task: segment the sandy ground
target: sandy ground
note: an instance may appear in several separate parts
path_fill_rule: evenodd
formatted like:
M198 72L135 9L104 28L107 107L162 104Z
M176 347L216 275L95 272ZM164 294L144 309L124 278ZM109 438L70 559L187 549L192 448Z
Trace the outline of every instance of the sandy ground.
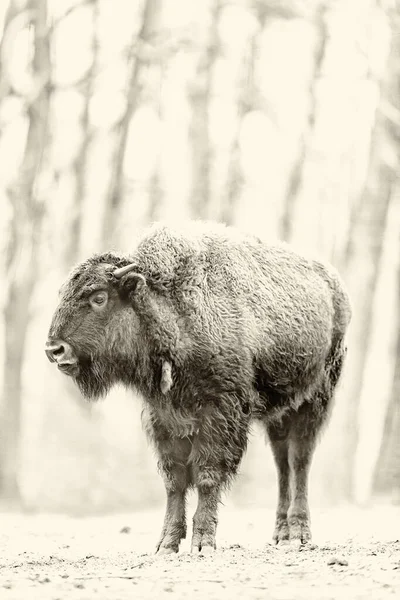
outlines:
M188 552L189 540L184 540L179 555L156 557L153 552L163 517L162 510L157 511L99 517L74 518L61 515L24 515L8 513L1 514L0 598L6 600L88 599L123 600L130 598L195 598L211 600L224 598L308 600L343 599L373 599L400 598L400 508L382 507L371 509L347 509L313 512L313 544L302 548L276 547L270 543L274 513L267 510L235 510L227 506L221 508L218 538L219 548L212 556L192 555Z

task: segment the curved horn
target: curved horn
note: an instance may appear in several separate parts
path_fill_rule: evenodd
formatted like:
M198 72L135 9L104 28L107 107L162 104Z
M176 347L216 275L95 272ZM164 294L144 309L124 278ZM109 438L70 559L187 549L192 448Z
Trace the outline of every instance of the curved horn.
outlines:
M129 265L117 269L113 272L114 278L115 276L118 280L119 279L124 275L136 269L137 269L137 265L133 264L129 264Z

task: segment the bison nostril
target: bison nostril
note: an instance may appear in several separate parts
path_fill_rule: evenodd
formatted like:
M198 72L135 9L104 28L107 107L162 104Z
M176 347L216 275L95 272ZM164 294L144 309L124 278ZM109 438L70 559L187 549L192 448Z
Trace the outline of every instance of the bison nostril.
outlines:
M46 353L50 361L54 362L61 358L64 354L65 350L64 346L60 344L61 345L54 345L46 348Z
M65 361L72 362L74 355L71 347L67 343L63 342L48 342L45 349L46 354L50 362L55 362L60 363L61 361Z
M59 356L64 354L65 353L65 349L63 345L60 345L60 346L52 350L53 357L54 356Z

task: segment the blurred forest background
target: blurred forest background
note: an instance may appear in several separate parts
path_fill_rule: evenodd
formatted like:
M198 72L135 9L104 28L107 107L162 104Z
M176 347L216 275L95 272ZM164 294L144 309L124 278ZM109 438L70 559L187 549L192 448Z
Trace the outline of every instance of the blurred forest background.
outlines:
M75 263L92 253L111 248L129 251L144 226L153 221L198 218L224 221L272 240L284 239L299 249L329 260L339 269L349 288L354 308L347 366L330 425L317 451L312 472L312 503L400 501L400 113L400 3L390 0L0 0L0 400L0 500L30 509L85 511L134 508L164 501L164 489L140 424L140 399L118 389L98 405L86 405L71 382L48 363L43 348L60 284ZM231 497L237 505L275 505L275 468L261 433L256 429Z

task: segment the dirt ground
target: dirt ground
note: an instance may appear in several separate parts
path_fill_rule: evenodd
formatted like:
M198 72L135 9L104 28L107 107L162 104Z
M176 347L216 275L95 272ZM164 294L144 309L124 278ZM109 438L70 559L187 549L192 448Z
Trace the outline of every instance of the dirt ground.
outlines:
M221 506L218 536L219 549L212 555L191 555L188 551L190 539L184 540L179 555L156 557L153 552L163 517L162 510L100 517L73 518L62 515L24 515L9 513L1 514L0 598L6 600L88 599L123 600L133 597L140 599L180 598L289 600L364 599L400 598L400 507L382 507L362 510L352 508L313 512L313 544L300 549L288 546L276 547L270 543L274 516L271 510L238 510Z

